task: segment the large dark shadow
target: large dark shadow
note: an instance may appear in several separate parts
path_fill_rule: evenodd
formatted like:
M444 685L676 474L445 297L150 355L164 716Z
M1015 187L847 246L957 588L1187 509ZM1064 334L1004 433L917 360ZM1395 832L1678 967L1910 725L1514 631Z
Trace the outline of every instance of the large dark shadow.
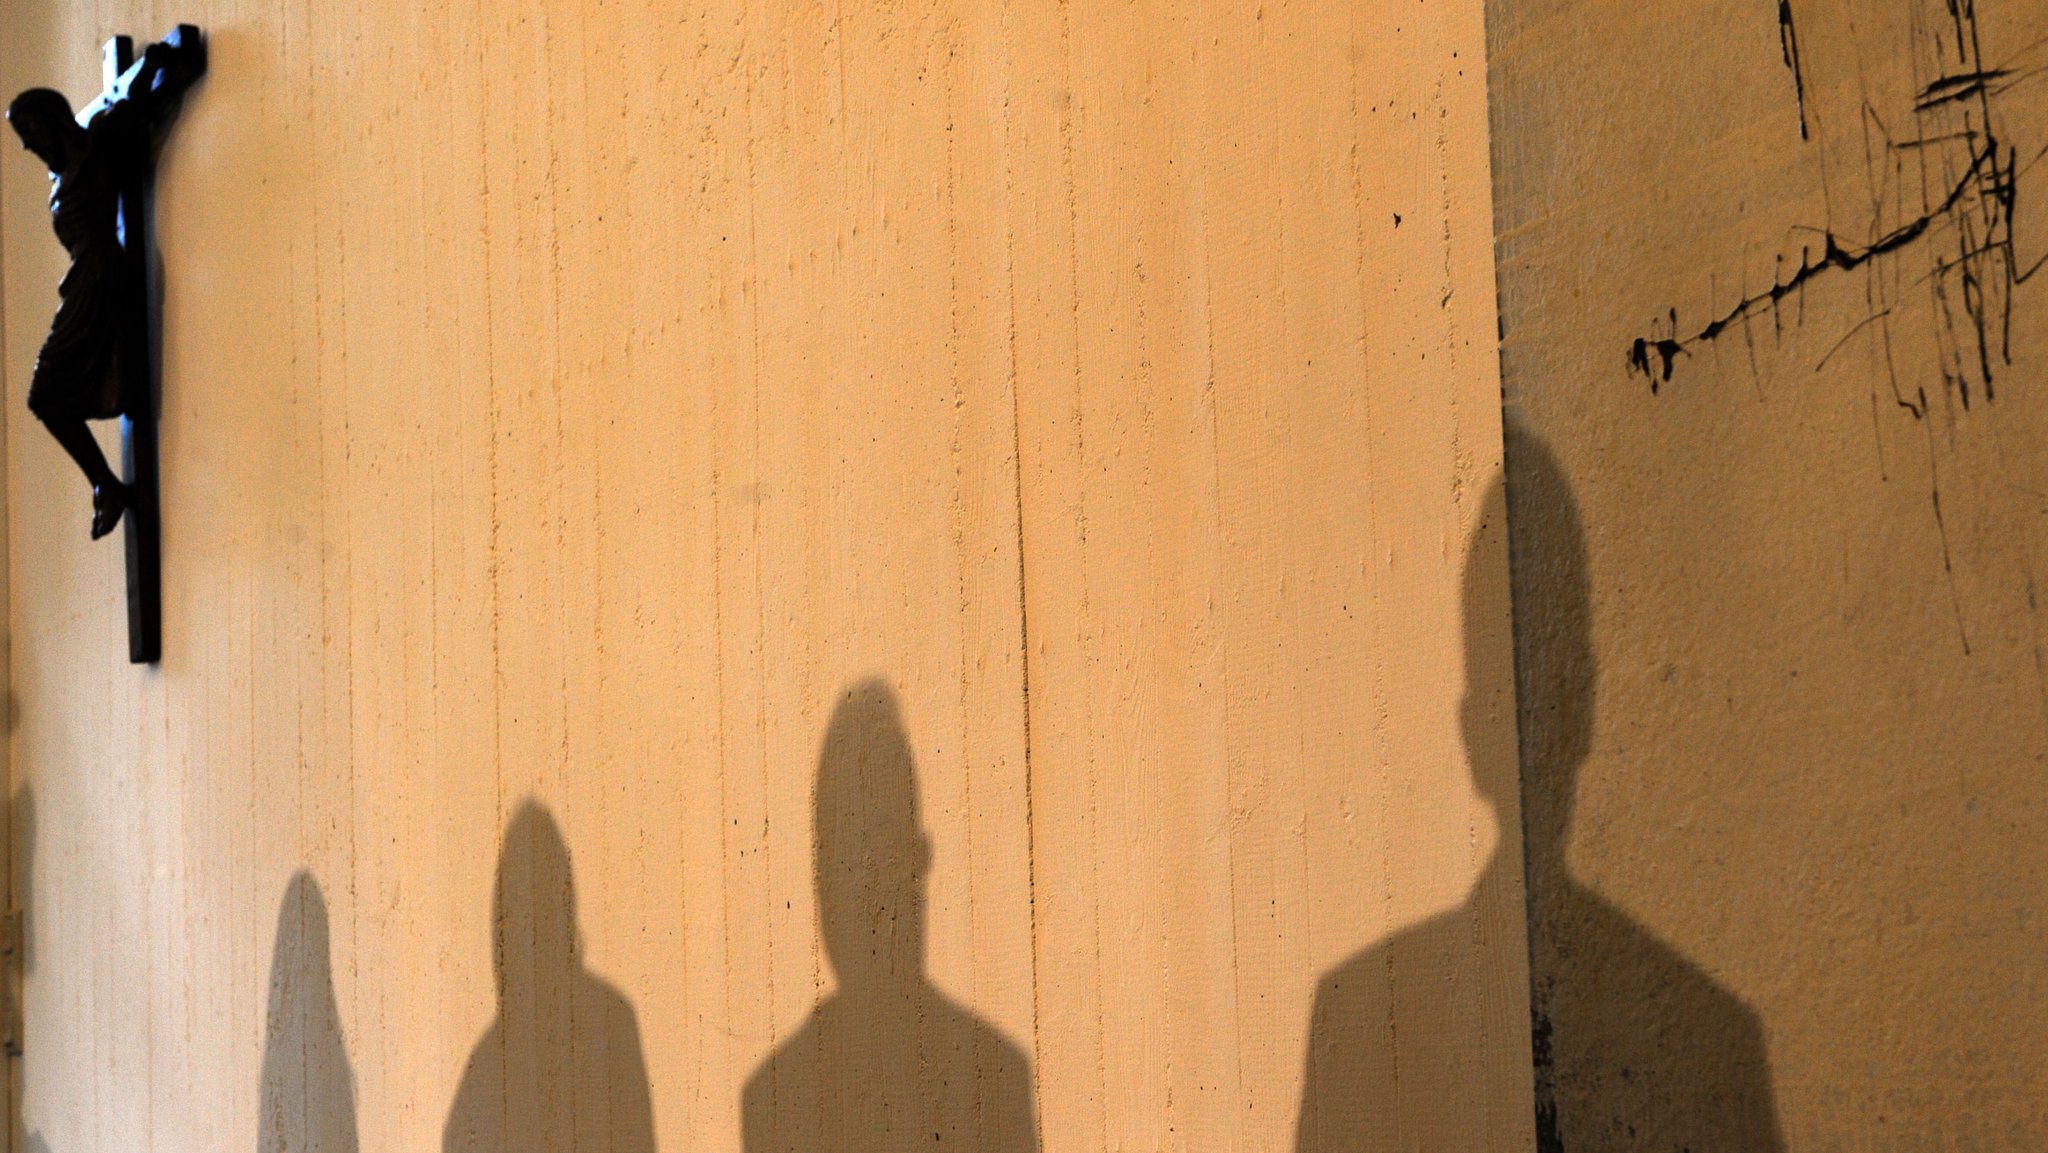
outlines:
M1769 1152L1782 1149L1761 1023L1755 1013L1695 965L1574 876L1566 861L1580 768L1590 751L1595 705L1596 666L1590 624L1591 593L1583 528L1570 483L1546 445L1509 421L1508 498L1528 901L1540 1151L1669 1150Z
M1577 771L1588 751L1594 703L1594 669L1584 542L1571 490L1548 450L1510 429L1510 486L1493 485L1481 525L1507 515L1513 576L1514 666L1532 946L1538 1146L1542 1153L1624 1150L1663 1153L1769 1153L1780 1148L1760 1025L1746 1006L1621 911L1571 876L1564 861ZM1413 1099L1456 1084L1432 1074L1462 1065L1453 1047L1482 1034L1478 990L1456 982L1461 960L1480 947L1470 905L1437 916L1351 958L1324 978L1316 993L1297 1139L1298 1153L1372 1153L1445 1148L1443 1137L1404 1123L1403 1117L1439 1116L1483 1103L1435 1102L1419 1108ZM1479 626L1497 573L1478 552L1476 533L1464 593L1467 683L1462 718L1477 790L1498 811L1517 777L1485 714L1485 702L1505 698L1507 669ZM1474 887L1475 897L1507 882L1497 856Z
M444 1134L445 1153L566 1153L573 1150L605 1150L609 1153L653 1153L654 1140L650 1086L634 1011L623 995L583 967L568 846L551 815L530 799L515 814L506 832L495 885L493 951L499 1012L468 1061Z
M822 936L838 987L748 1080L743 1097L744 1148L750 1153L894 1153L912 1150L970 1150L976 1153L1034 1153L1038 1146L1030 1066L1024 1053L930 984L925 974L925 894L932 847L920 823L914 760L894 696L883 682L868 680L849 690L836 707L823 743L815 791L815 875Z
M303 869L292 877L281 900L272 961L260 1088L259 1153L355 1153L359 1149L353 1078L341 1029L331 967L327 905L316 881Z

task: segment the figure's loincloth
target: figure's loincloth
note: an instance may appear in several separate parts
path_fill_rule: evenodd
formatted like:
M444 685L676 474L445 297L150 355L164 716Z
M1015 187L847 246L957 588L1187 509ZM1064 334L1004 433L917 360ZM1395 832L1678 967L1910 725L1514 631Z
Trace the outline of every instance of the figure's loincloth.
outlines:
M73 252L73 262L60 285L61 303L36 362L27 398L28 408L41 419L109 419L123 414L124 406L118 364L122 317L127 313L129 289L125 256L115 244L86 242Z

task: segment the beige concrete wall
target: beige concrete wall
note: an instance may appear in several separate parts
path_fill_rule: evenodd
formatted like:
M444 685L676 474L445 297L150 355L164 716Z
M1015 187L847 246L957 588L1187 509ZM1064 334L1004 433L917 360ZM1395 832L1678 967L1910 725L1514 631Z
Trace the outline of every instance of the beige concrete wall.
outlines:
M972 1148L1269 1150L1359 1145L1506 1150L1530 1145L1526 972L1513 778L1481 5L654 2L59 5L9 0L0 80L90 92L101 38L191 19L212 31L213 74L187 107L159 181L165 262L165 660L152 670L124 663L118 548L87 545L85 489L19 404L60 267L32 160L2 147L13 709L17 890L30 920L22 1127L32 1149L475 1149L510 1133L579 1149Z
M2048 253L2041 156L2048 147L2048 8L2021 0L1611 4L1501 0L1488 6L1510 463L1536 1006L1562 1148L2035 1149L2048 1145L2048 792L2042 594L2048 482L2048 283L2028 275Z

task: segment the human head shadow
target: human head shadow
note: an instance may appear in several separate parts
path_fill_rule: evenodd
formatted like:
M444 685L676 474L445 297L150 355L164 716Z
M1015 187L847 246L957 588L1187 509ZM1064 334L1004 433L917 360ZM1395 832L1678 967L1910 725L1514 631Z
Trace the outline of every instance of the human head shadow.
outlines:
M932 845L920 822L914 759L895 697L883 681L867 680L844 692L829 723L819 759L814 797L814 864L821 936L838 986L750 1077L743 1093L743 1144L748 1153L892 1153L896 1151L965 1149L983 1153L1034 1153L1038 1145L1030 1066L1026 1055L991 1026L939 993L925 975L925 907Z
M271 970L259 1098L258 1149L263 1153L354 1153L359 1148L353 1077L342 1033L332 974L327 906L318 884L308 871L301 870L290 879L280 904Z
M506 831L495 883L492 926L497 1013L466 1064L444 1132L445 1153L562 1153L582 1149L606 1149L616 1153L653 1153L654 1141L650 1085L634 1010L621 993L584 968L569 849L554 819L543 806L529 799L517 810Z
M1499 812L1520 772L1531 960L1536 1126L1539 1153L1617 1149L1741 1150L1762 1153L1781 1149L1760 1022L1742 1002L1613 904L1572 877L1564 862L1579 769L1590 751L1595 683L1585 539L1568 479L1545 445L1509 422L1506 479L1491 486L1468 556L1463 594L1467 682L1461 719L1476 789ZM1455 1050L1483 1034L1481 993L1463 960L1483 946L1473 915L1480 892L1506 882L1496 856L1466 903L1352 957L1323 978L1316 993L1297 1139L1297 1153L1357 1153L1439 1147L1457 1118L1480 1108L1474 1075L1484 1060ZM1499 573L1480 544L1502 517L1509 527L1516 748L1506 748L1485 706L1505 689L1506 664L1484 625L1497 618Z

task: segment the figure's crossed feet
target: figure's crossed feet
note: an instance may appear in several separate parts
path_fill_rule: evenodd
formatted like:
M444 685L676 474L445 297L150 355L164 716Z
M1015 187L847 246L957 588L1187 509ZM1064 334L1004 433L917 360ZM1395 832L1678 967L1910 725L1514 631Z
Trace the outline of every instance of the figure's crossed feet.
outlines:
M117 482L93 486L93 514L90 537L95 540L103 538L117 526L124 512L130 505L130 491L127 485Z

